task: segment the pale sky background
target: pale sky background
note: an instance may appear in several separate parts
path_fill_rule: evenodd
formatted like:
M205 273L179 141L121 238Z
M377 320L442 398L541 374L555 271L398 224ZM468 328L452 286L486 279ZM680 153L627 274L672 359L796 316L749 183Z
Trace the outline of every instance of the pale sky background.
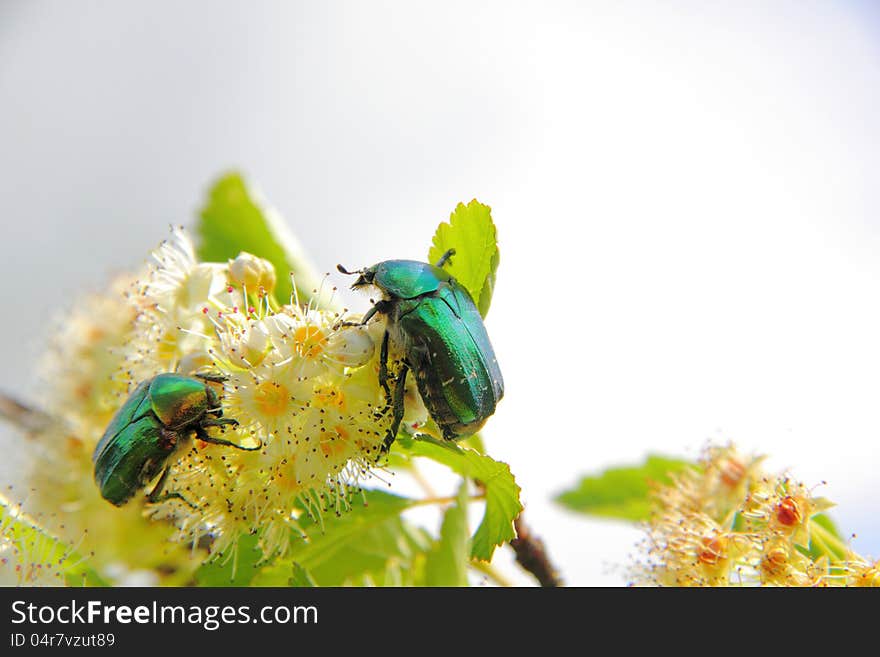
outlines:
M5 249L0 258L2 389L39 399L31 377L52 314L64 311L82 292L99 288L111 273L139 265L172 223L190 224L208 181L227 168L242 169L288 221L322 272L394 258L424 258L435 227L458 202L476 198L492 206L503 254L488 326L506 381L506 396L484 433L491 455L509 462L522 487L529 518L571 585L620 584L626 581L609 566L624 563L639 533L624 526L569 515L549 500L583 473L641 460L648 451L693 457L710 438L771 455L770 468L785 469L840 504L833 515L861 552L880 558L880 411L880 11L868 3L844 2L319 2L61 2L0 0L0 192ZM2 429L3 480L13 478L17 436Z

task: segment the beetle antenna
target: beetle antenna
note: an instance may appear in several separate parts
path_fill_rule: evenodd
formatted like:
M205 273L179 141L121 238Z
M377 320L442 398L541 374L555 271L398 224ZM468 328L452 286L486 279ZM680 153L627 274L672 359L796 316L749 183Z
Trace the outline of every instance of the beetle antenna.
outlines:
M435 266L441 267L449 261L452 256L456 254L456 250L454 248L450 248L445 252L437 262Z
M196 372L192 376L208 381L216 383L222 383L228 380L228 376L221 374L216 374L212 372ZM220 409L212 409L208 412L212 412Z
M337 270L341 273L348 275L353 275L362 273L363 270L361 270L349 271L340 264L337 264Z

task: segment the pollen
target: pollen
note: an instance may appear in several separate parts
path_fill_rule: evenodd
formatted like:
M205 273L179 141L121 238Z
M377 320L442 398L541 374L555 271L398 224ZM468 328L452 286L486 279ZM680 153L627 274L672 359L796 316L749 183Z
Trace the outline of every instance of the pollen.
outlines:
M700 539L701 548L697 556L698 560L705 565L713 566L718 564L725 556L727 548L727 539L722 536L707 536Z
M266 381L257 385L254 392L254 401L261 413L266 416L273 417L278 417L288 412L290 407L290 395L288 389L282 384L272 381Z
M786 527L792 527L800 523L802 519L802 514L797 500L791 496L786 496L777 506L775 511L777 521L782 525Z
M330 387L317 388L314 394L313 399L317 405L327 407L337 407L340 411L344 411L346 407L346 400L345 395L342 390Z
M327 439L321 441L320 447L325 456L340 456L348 446L349 440L349 432L343 427L338 425L333 428L335 435L331 434Z
M283 463L279 465L275 473L274 484L288 493L297 493L301 491L302 487L297 481L295 470L296 456L291 456Z
M759 566L762 578L765 583L786 585L795 583L799 574L792 560L792 547L783 539L777 538L771 540L766 547Z
M318 327L311 325L306 325L297 328L294 332L293 337L297 354L302 357L311 359L316 358L322 353L324 344L327 338L323 331Z
M788 551L783 547L779 546L773 548L767 552L761 563L761 567L764 573L770 578L774 578L784 574L787 568L788 556Z

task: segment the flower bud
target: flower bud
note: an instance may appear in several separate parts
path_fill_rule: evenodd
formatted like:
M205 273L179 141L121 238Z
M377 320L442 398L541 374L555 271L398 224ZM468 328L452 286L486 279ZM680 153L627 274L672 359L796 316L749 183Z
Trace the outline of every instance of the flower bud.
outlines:
M276 278L274 267L269 261L246 252L242 252L233 260L229 260L229 268L230 278L235 282L243 285L249 289L255 291L262 287L266 292L270 292L275 288Z
M333 360L341 365L349 367L359 367L367 363L373 356L375 349L375 345L366 327L346 326L333 332L327 342L327 352Z

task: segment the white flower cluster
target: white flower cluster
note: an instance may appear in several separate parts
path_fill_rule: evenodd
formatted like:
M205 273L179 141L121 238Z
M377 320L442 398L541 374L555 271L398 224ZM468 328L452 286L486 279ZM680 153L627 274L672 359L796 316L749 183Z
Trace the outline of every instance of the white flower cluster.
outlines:
M279 305L272 294L276 276L271 263L246 253L225 264L197 262L192 246L182 230L176 229L153 255L155 263L130 299L139 310L124 353L124 373L130 388L160 372L204 373L223 378L216 386L225 416L239 422L222 428L222 438L252 451L194 441L186 442L170 459L165 491L178 494L150 507L153 517L170 519L179 529L178 538L196 543L207 537L214 554L225 550L244 534L257 534L265 556L284 553L300 513L317 514L330 508L338 512L348 506L351 493L376 464L390 421L384 395L378 384L378 351L381 323L352 327L337 313L298 304Z

